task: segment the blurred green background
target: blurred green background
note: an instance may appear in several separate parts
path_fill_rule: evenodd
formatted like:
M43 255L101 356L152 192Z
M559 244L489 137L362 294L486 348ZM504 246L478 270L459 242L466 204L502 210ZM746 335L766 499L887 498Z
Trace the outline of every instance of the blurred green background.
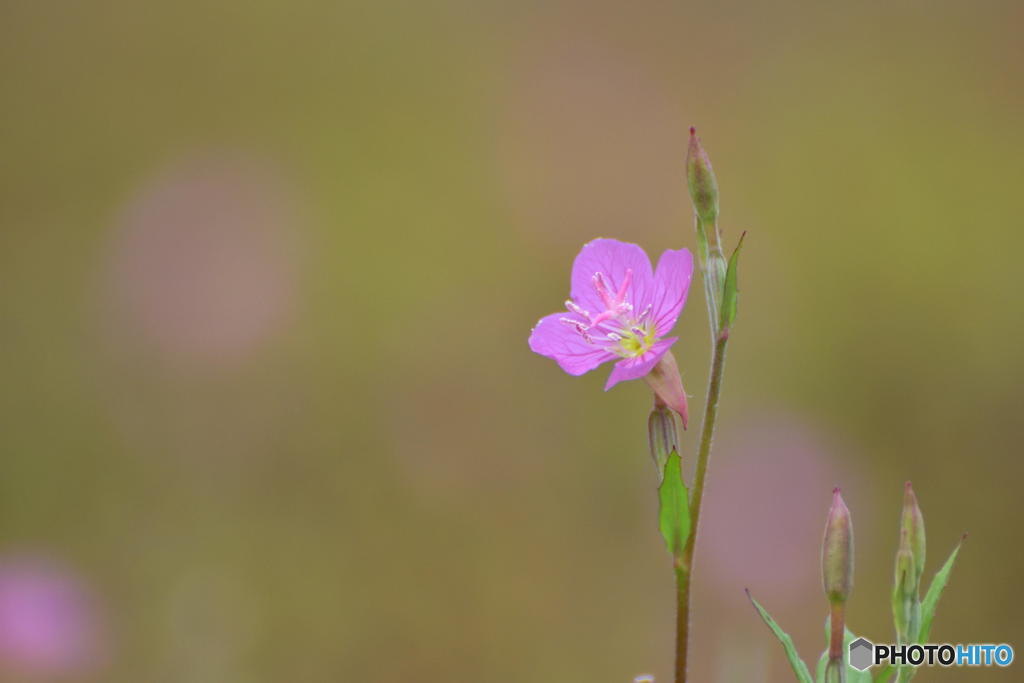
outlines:
M932 632L938 642L1007 642L1024 648L1021 465L1024 305L1020 300L1024 162L1024 7L1018 2L719 3L513 2L2 2L0 18L0 562L42 562L88 595L74 623L91 635L71 665L0 654L4 680L195 682L627 682L642 672L669 681L673 635L672 575L656 526L655 474L646 451L647 388L635 381L602 393L606 369L573 379L527 349L529 327L565 301L572 256L596 235L640 242L650 253L695 243L682 170L688 126L696 125L718 173L727 241L748 229L739 324L733 340L697 572L695 681L790 681L781 650L742 597L749 586L814 662L823 645L818 546L833 485L841 485L857 526L857 584L848 615L853 629L879 642L892 638L888 602L903 480L912 479L928 521L930 576L964 531L971 533ZM709 355L702 290L695 286L674 348L698 412ZM1019 681L1021 663L1007 670L928 670L918 680Z

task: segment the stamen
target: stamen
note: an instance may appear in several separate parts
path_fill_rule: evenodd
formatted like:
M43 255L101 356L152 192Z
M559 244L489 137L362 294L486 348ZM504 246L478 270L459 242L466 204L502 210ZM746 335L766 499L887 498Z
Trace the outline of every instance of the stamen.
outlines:
M565 302L566 309L571 312L581 316L589 320L590 316L589 312L585 311L574 302L570 299Z
M593 340L589 333L590 327L589 327L580 321L569 318L559 318L559 321L571 327L579 334L583 337L586 342L592 344Z
M646 331L639 327L633 326L630 331L640 339L643 339L646 335Z
M648 304L640 315L637 319L637 322L643 322L646 318L652 311L652 304Z
M622 336L618 334L613 332L610 332L606 334L607 338L613 341L618 342L622 340Z

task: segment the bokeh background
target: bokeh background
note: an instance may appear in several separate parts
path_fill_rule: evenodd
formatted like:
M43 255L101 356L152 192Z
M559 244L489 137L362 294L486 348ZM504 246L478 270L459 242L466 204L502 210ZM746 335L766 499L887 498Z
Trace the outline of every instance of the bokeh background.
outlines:
M1018 2L464 2L5 2L0 5L0 679L7 681L242 682L626 682L645 672L669 681L673 633L672 576L656 526L655 473L646 451L647 388L635 381L603 394L604 369L573 379L526 348L531 325L566 299L570 262L583 241L603 235L642 243L651 253L695 243L683 167L688 126L696 125L718 171L727 241L747 229L740 318L732 346L697 572L695 681L790 681L781 650L742 597L749 586L814 662L823 645L818 546L832 487L841 484L857 525L857 585L849 613L853 629L881 642L891 637L888 597L903 481L912 478L927 519L931 574L965 530L971 534L939 611L935 640L1024 644L1021 464L1024 309L1019 261L1024 241L1024 7ZM709 352L701 290L696 286L675 347L695 407L701 405ZM926 671L919 680L1020 681L1020 663L1008 670Z

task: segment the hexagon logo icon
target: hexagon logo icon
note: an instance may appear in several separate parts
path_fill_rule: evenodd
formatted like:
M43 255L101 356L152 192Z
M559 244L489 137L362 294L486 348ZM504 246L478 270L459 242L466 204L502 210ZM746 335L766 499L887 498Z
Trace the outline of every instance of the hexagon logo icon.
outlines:
M871 667L873 663L873 651L874 647L872 643L864 638L858 638L849 644L849 665L860 671L864 671Z

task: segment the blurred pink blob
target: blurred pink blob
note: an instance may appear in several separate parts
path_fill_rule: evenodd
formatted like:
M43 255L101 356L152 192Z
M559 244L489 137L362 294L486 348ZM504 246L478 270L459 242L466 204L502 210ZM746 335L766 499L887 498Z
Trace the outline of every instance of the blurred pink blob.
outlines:
M835 463L835 448L819 431L794 416L784 414L736 421L737 425L746 425L732 435L726 430L716 447L710 472L700 539L699 562L709 562L711 571L704 574L724 596L746 607L743 588L748 586L763 595L770 594L778 604L803 594L818 597L820 593L820 544L832 489L842 479Z
M60 675L83 671L95 664L98 653L98 619L92 599L76 578L56 567L38 560L6 560L0 564L0 671L13 671L28 675Z
M111 279L114 310L129 339L138 336L150 348L173 359L191 361L221 361L242 356L260 347L278 330L292 307L294 284L293 216L285 189L275 175L254 162L216 155L180 163L150 181L124 210L112 246Z

